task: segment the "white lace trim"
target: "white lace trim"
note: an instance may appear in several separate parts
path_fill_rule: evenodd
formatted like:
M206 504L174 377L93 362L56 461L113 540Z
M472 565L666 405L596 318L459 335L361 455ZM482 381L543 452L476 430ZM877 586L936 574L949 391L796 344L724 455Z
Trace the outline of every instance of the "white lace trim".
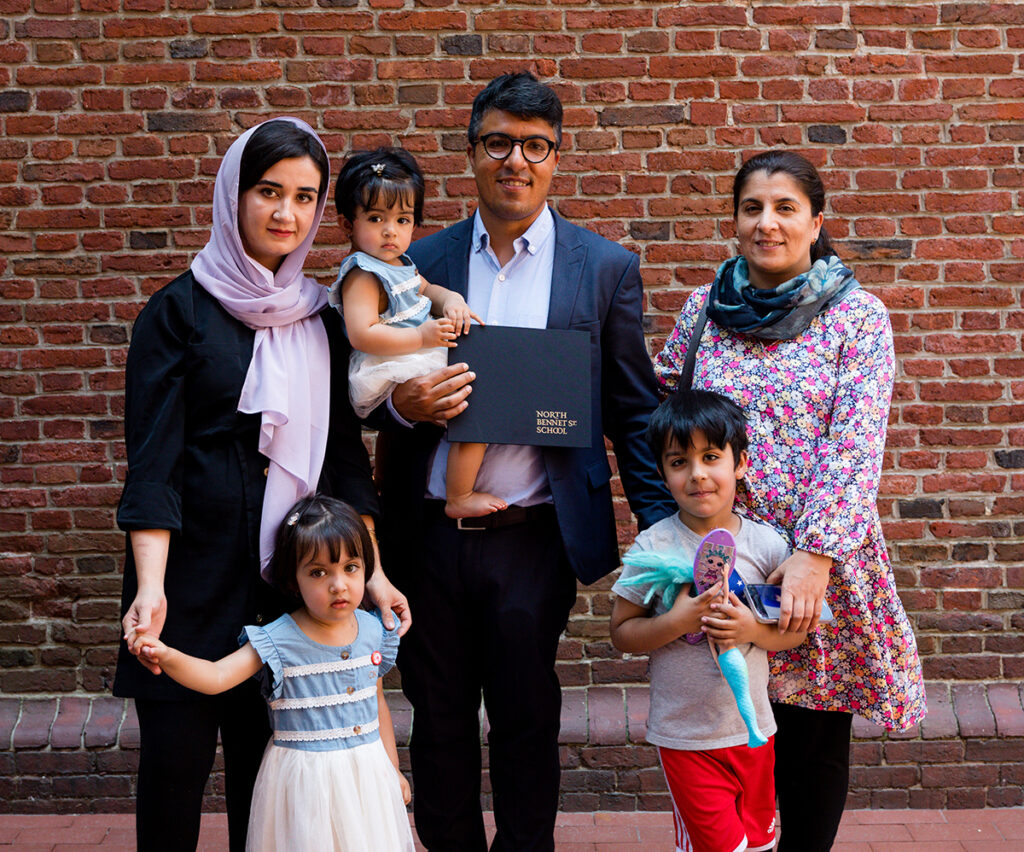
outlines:
M328 740L344 739L374 732L379 728L379 720L375 719L362 725L355 725L346 727L314 731L283 731L275 730L273 736L275 740L285 742L308 742Z
M389 317L381 317L381 323L387 325L392 324L406 320L420 313L426 306L429 310L430 300L424 296L420 296L415 305L399 312Z
M411 289L419 287L421 282L420 276L418 274L414 274L413 276L398 284L391 287L391 293L394 295L399 295Z
M355 691L350 694L345 693L298 698L283 698L270 701L270 707L275 710L283 710L317 708L339 705L361 701L376 695L376 685Z
M344 671L372 665L370 654L346 660L339 660L298 666L284 667L283 672L283 677L298 677Z

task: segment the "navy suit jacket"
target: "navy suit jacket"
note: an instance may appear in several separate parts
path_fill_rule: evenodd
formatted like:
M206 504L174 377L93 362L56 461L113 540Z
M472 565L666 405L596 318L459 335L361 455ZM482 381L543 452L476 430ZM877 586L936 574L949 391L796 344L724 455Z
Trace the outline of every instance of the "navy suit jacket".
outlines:
M591 583L618 567L619 561L605 436L612 443L626 497L642 529L678 510L660 479L643 437L648 419L658 402L657 387L642 330L642 285L637 257L627 250L554 214L556 241L547 327L587 331L591 349L592 433L590 448L541 448L565 551L574 572L585 583ZM442 432L429 424L418 424L414 429L394 428L383 434L379 468L384 528L402 536L419 529L428 459ZM467 296L473 218L415 242L407 252L427 280ZM387 562L391 574L398 558L408 571L415 552L400 548Z

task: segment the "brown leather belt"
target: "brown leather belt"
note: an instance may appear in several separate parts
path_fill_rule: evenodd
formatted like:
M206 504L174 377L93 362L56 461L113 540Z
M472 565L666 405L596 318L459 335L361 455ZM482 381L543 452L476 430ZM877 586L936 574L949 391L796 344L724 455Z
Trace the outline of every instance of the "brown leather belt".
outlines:
M445 501L429 499L425 502L425 516L430 522L441 525L455 527L461 530L485 530L548 520L554 520L556 516L553 504L545 503L528 506L513 505L504 510L478 517L454 519L445 515Z

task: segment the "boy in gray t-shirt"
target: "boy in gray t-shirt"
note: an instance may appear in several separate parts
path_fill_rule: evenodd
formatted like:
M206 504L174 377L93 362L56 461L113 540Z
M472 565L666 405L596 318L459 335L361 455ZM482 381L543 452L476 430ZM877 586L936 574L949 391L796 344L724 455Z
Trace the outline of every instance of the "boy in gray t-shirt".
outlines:
M747 747L748 732L707 642L689 645L683 635L702 631L722 649L739 647L747 663L751 693L760 729L770 737L776 729L767 697L767 652L799 646L807 634L780 634L775 626L759 623L733 593L723 603L721 583L694 597L682 589L669 609L658 595L650 607L643 604L649 585L624 585L622 581L645 570L626 565L612 592L616 594L611 620L611 639L624 652L650 654L651 698L646 740L657 746L674 805L677 848L705 852L772 849L775 841L774 738L759 749ZM733 513L736 485L747 470L747 425L741 409L729 399L708 391L681 390L665 401L652 415L646 437L661 475L679 507L679 512L639 534L631 551L683 552L694 556L702 537L715 528L727 528L736 538L736 571L746 583L761 583L789 554L789 545L771 527Z

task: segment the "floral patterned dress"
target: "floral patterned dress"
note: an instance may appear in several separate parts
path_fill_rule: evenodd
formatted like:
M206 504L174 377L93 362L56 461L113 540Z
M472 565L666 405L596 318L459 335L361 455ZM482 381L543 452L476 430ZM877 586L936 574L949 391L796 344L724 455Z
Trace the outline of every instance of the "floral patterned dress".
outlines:
M771 656L771 700L812 709L849 711L892 729L906 729L925 716L924 684L915 638L897 592L876 506L894 371L893 343L887 311L877 298L858 288L817 318L793 340L771 341L734 333L707 320L697 354L693 387L715 391L736 400L749 418L750 467L737 499L747 511L774 524L790 536L795 548L832 557L833 565L826 595L836 621L819 626L803 645ZM654 367L664 389L676 389L692 329L710 287L704 286L691 295Z

